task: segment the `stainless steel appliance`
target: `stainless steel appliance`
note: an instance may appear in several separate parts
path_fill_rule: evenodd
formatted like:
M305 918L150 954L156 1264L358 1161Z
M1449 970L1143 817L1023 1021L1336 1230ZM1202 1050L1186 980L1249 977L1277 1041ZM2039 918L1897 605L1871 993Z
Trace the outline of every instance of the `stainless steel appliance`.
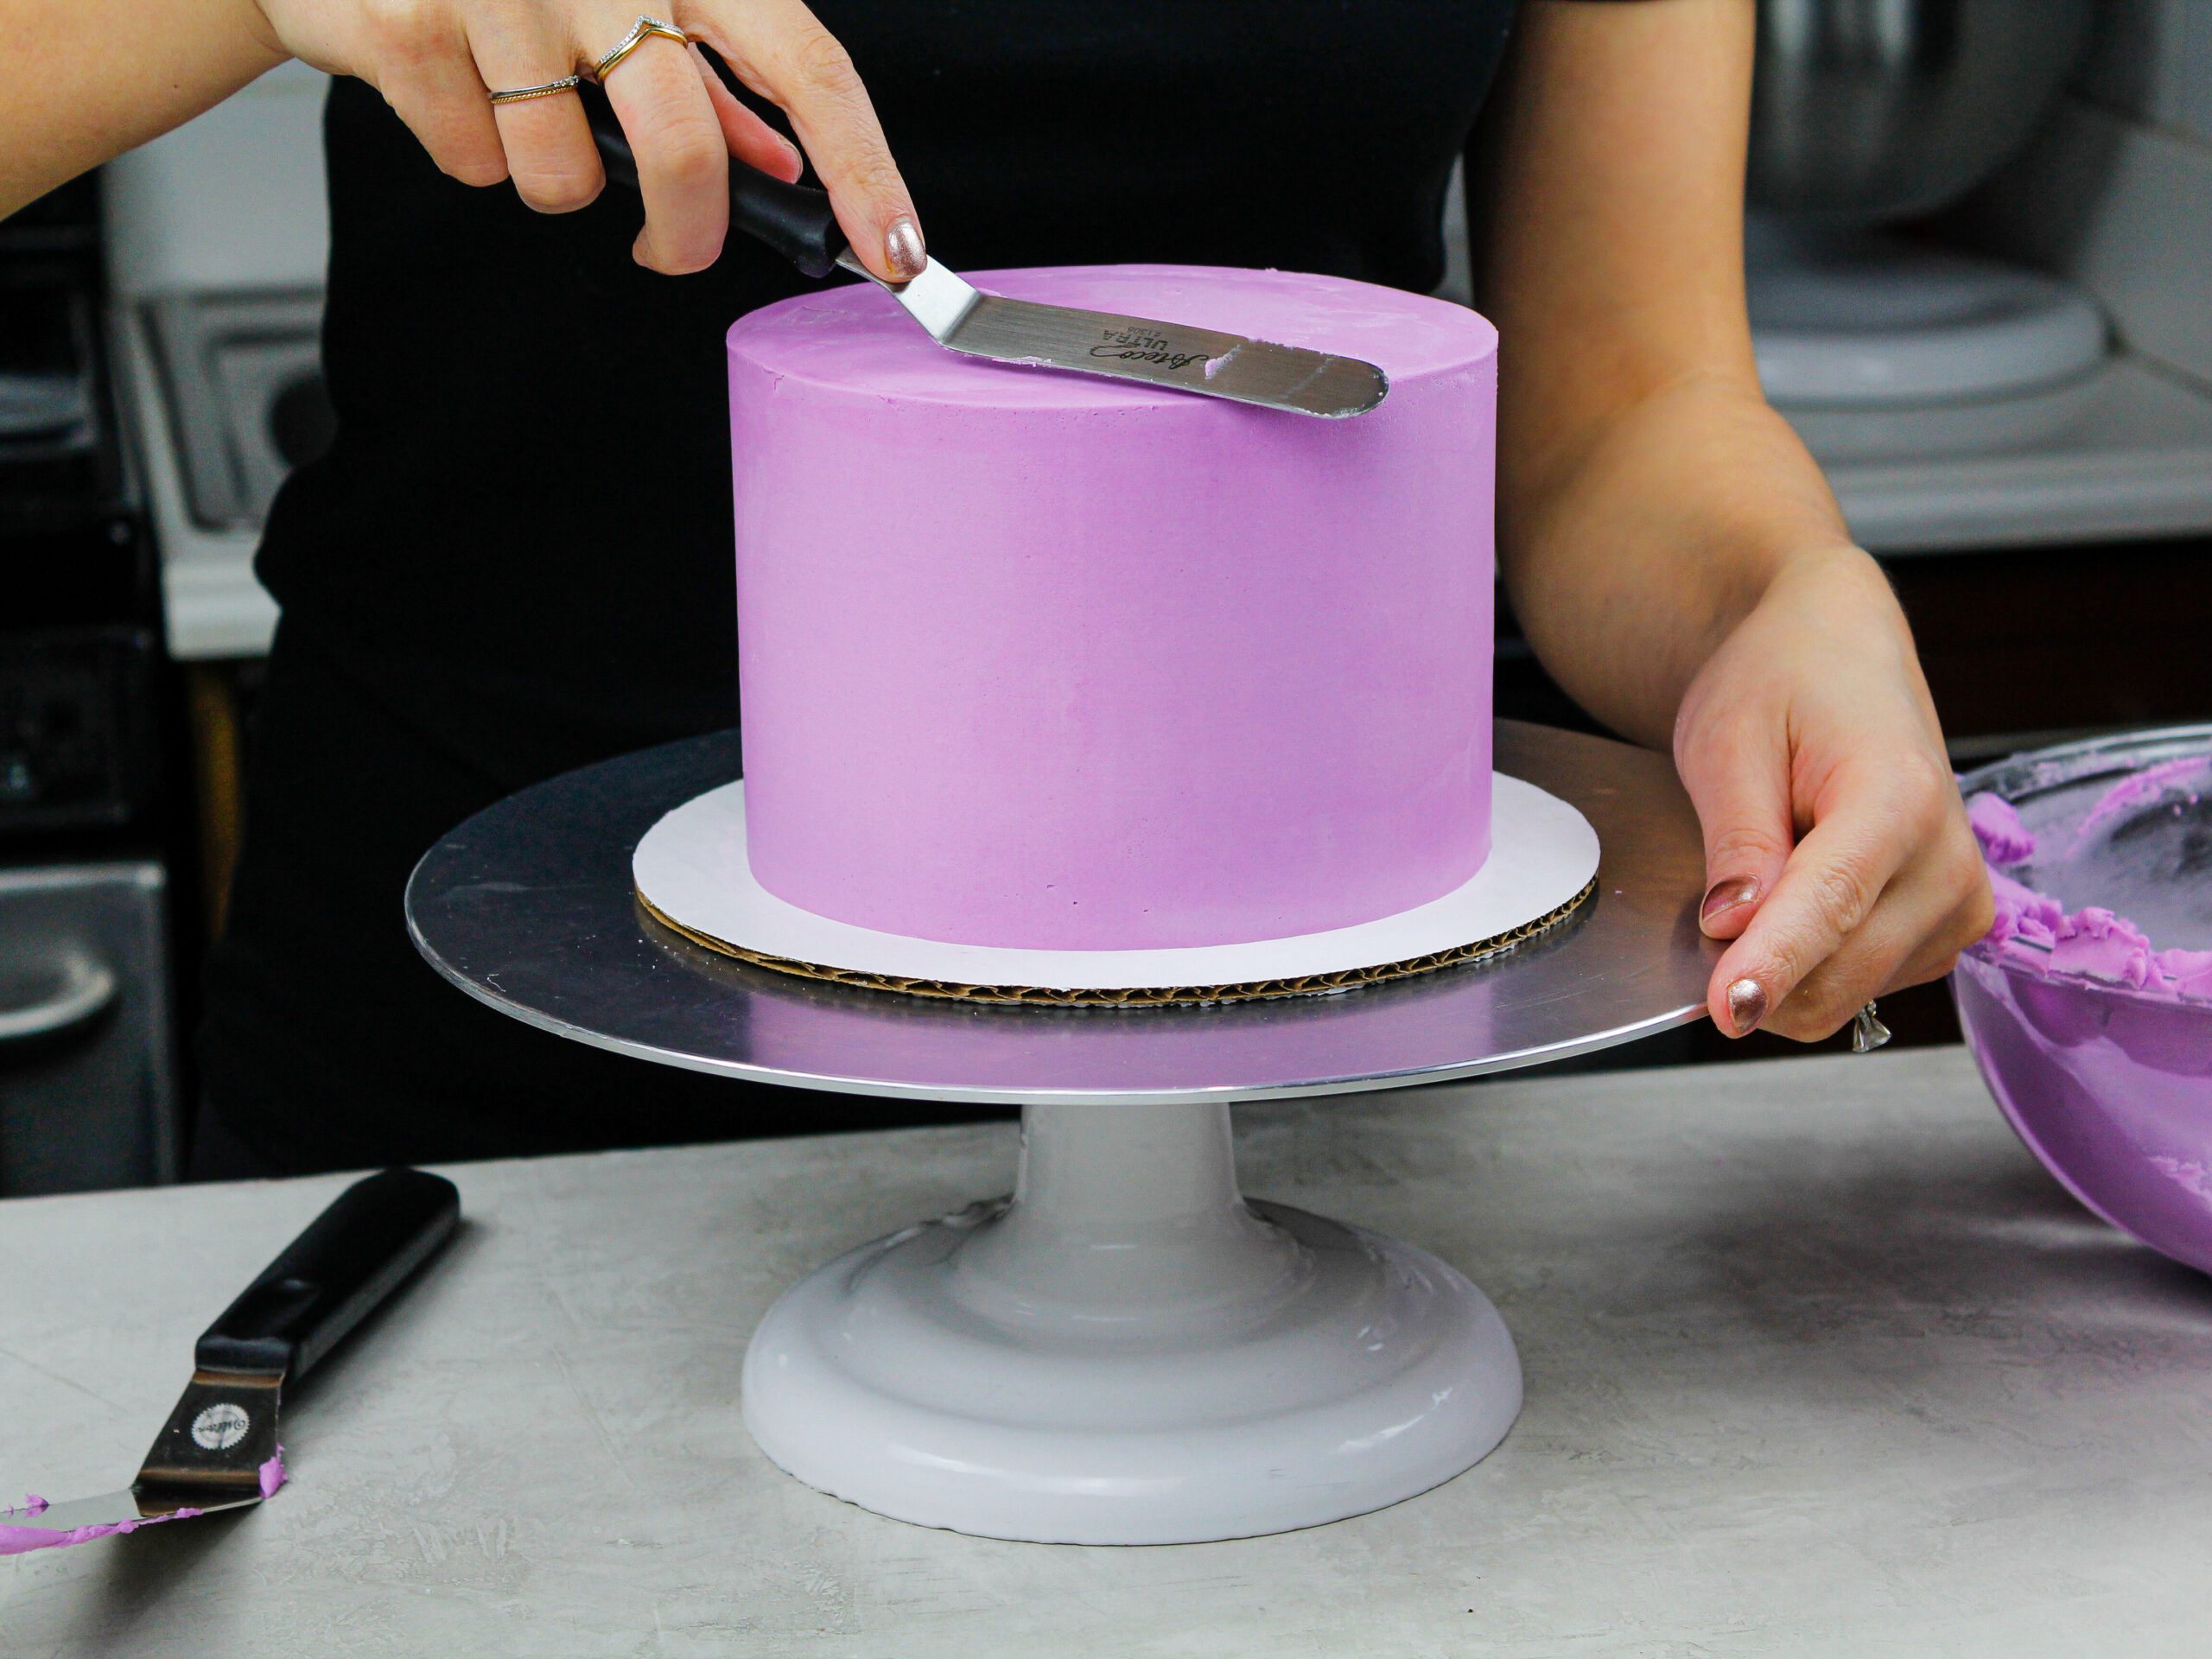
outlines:
M143 1185L175 1179L178 1141L162 866L150 861L0 869L0 1198Z
M1766 211L1861 223L1907 218L1942 207L1977 184L2027 140L2079 59L2088 37L2094 0L1761 0L1748 190L1754 204Z
M322 296L314 289L163 296L143 302L142 316L150 333L191 518L201 530L260 531L278 487L292 467L324 453L334 434L334 419L321 374L320 341Z
M1822 459L1840 461L1891 455L1972 454L2031 447L2077 428L2094 413L2106 385L2107 328L2101 310L2078 289L2045 275L1885 236L1879 227L1941 208L1977 185L2024 144L2049 109L2087 41L2092 0L1761 0L1748 192L1758 217L1747 245L1749 293L1761 372L1769 395Z
M137 1184L174 1178L177 1145L166 899L161 619L155 555L124 458L98 317L102 289L97 181L87 178L0 222L0 1196Z
M109 322L123 376L123 402L161 548L167 644L172 658L192 662L257 658L266 652L277 611L251 569L270 502L288 468L327 448L333 419L321 385L318 346L328 232L320 124L327 77L295 61L271 71L214 110L109 164L105 208L110 263Z

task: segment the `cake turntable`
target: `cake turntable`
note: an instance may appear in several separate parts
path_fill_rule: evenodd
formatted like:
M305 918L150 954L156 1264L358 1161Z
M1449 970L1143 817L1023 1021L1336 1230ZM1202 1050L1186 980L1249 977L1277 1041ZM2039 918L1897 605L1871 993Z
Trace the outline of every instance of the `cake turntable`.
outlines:
M999 1005L931 999L797 977L707 951L646 914L632 889L632 850L664 814L738 774L734 732L665 746L552 779L478 814L429 852L409 882L406 913L417 947L444 977L489 1006L556 1034L665 1065L793 1087L1023 1107L1021 1166L1014 1193L863 1246L803 1280L772 1309L752 1341L742 1383L747 1424L773 1461L821 1490L902 1520L1011 1540L1126 1544L1195 1541L1282 1531L1362 1513L1424 1491L1471 1466L1503 1439L1520 1406L1519 1361L1497 1310L1456 1268L1408 1244L1239 1195L1230 1137L1230 1102L1381 1090L1502 1071L1624 1043L1698 1018L1718 950L1695 920L1705 870L1696 817L1664 757L1601 739L1499 721L1496 765L1580 809L1602 845L1594 897L1561 924L1487 959L1331 995L1148 1007Z

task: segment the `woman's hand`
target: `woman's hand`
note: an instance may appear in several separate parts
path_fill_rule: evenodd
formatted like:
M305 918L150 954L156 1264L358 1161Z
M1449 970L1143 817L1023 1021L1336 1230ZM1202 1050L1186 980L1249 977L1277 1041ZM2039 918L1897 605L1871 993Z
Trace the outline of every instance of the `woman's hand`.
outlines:
M1989 921L1989 895L1904 617L1873 560L1856 550L1819 469L1760 392L1742 295L1741 207L1755 15L1751 0L1660 0L1636 6L1532 0L1523 12L1508 79L1484 301L1500 329L1500 559L1522 625L1551 673L1586 708L1622 734L1673 751L1704 823L1708 863L1705 931L1731 943L1708 988L1712 1015L1732 1036L1760 1026L1804 1039L1827 1035L1880 991L1939 976Z
M1982 861L1965 816L1904 620L1878 568L1861 551L1844 547L1791 559L1693 679L1675 722L1674 754L1705 830L1708 884L1701 919L1708 936L1732 941L1708 987L1708 1008L1722 1030L1738 1036L1758 1027L1806 1040L1829 1035L1873 996L1947 974L1961 949L1988 930L1992 906Z
M524 200L543 213L569 212L594 200L605 181L578 98L569 92L493 106L487 92L543 85L588 67L622 41L637 17L636 0L258 0L275 45L316 67L374 84L445 173L479 187L512 178ZM854 251L875 274L894 282L918 273L925 257L912 204L851 60L800 0L675 0L656 16L715 49L747 88L785 110L824 183ZM728 165L730 156L789 181L802 171L800 153L730 93L696 48L649 35L606 77L605 89L636 154L646 218L633 252L641 264L670 274L701 270L718 257L728 224Z
M0 0L12 51L0 57L0 217L84 171L184 123L290 56L376 86L446 173L479 187L512 178L524 200L543 213L568 212L592 202L605 181L578 97L569 92L493 106L488 93L552 83L598 62L629 35L639 0L79 0L60 7L35 0ZM853 251L877 276L893 282L917 274L927 262L916 217L867 94L846 53L799 0L661 0L656 16L715 49L748 89L785 110L825 186ZM647 218L634 250L639 263L670 274L701 270L718 257L727 227L729 156L787 181L799 175L801 155L728 92L696 48L652 35L609 72L605 87L636 156Z

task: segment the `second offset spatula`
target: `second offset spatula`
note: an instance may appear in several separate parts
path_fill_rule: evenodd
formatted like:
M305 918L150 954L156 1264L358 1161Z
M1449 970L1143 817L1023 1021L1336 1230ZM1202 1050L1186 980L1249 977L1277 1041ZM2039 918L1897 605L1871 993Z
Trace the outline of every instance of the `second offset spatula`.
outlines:
M731 224L785 257L804 275L819 278L839 266L883 287L942 346L962 353L1011 364L1049 367L1152 384L1233 401L1325 417L1354 416L1376 408L1388 393L1387 377L1370 362L1164 321L1083 310L983 294L933 258L919 276L904 283L882 283L852 255L824 192L774 179L732 158L729 165ZM632 153L605 98L591 89L586 109L609 179L635 188L637 174Z
M276 1432L281 1389L297 1380L444 1243L458 1224L458 1196L452 1182L422 1171L393 1168L353 1184L269 1265L198 1340L193 1376L130 1489L103 1497L50 1503L35 1497L18 1509L0 1509L0 1557L128 1532L149 1523L183 1519L257 1503L272 1494L285 1478ZM17 1420L6 1427L18 1433L29 1427Z

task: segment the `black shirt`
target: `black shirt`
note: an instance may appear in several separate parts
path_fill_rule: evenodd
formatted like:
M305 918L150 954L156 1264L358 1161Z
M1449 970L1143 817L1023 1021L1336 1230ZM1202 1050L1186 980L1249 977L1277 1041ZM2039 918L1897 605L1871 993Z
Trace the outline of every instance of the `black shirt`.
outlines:
M723 332L743 312L812 286L765 249L735 234L711 270L676 279L642 270L629 255L643 213L636 193L616 188L572 216L534 214L507 186L475 190L443 176L372 88L341 79L327 111L333 241L324 356L340 424L333 454L290 480L271 516L259 568L288 616L512 785L595 757L734 720L734 635ZM1000 0L918 6L829 0L816 10L852 52L912 189L932 251L953 268L1159 260L1316 270L1426 292L1440 280L1442 193L1500 53L1510 7L1472 0Z
M742 1085L626 1060L542 1033L479 1007L437 979L410 949L400 912L406 874L422 851L470 812L552 772L738 720L724 331L739 315L810 286L773 255L738 236L709 271L671 279L632 263L640 201L618 188L576 214L537 215L506 186L476 190L444 177L372 88L339 79L326 118L333 236L324 359L340 424L333 451L286 483L268 525L258 568L284 609L253 740L245 836L226 932L211 962L203 1058L211 1105L264 1166L293 1171L926 1119L928 1108ZM1502 52L1512 0L946 0L924 6L824 0L815 10L854 54L912 190L932 252L954 269L1152 260L1315 270L1425 291L1440 281L1442 194Z

